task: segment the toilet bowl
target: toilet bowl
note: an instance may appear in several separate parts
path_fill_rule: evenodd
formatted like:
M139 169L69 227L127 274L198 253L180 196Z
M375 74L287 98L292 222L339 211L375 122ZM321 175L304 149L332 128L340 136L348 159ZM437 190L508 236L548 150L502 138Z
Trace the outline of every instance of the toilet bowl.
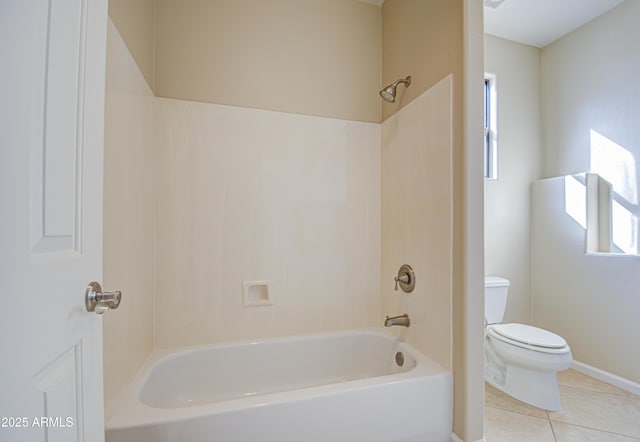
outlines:
M524 324L510 323L502 324L509 285L509 280L497 277L486 277L485 282L485 317L487 324L485 331L485 380L496 388L524 402L546 410L557 411L561 408L556 372L570 368L573 360L570 347L562 337L546 330Z

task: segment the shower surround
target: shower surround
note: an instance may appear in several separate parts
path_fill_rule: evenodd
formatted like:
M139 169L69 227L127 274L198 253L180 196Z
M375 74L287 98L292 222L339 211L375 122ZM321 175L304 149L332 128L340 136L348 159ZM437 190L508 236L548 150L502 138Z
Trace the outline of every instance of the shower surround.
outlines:
M382 125L382 212L381 297L383 313L390 315L408 313L412 327L402 330L393 329L399 335L447 369L452 370L452 239L453 235L452 176L452 115L453 77L447 76L387 120ZM412 266L416 276L415 290L409 294L394 290L393 279L400 265L406 263Z
M145 190L152 181L152 191L139 196L132 187L105 201L105 213L132 213L124 225L119 218L105 219L105 230L128 229L122 240L106 237L105 243L114 243L113 253L105 253L105 285L124 287L116 282L129 278L127 308L105 318L105 403L107 417L115 408L115 401L127 388L145 358L156 348L222 343L230 341L382 325L384 316L409 312L414 325L400 336L446 368L451 370L451 199L452 79L447 77L381 124L146 96L144 112L134 115L126 104L141 99L140 92L129 86L142 78L118 35L111 59L121 64L110 70L112 92L119 94L108 113L106 151L117 150L119 155L105 158L105 176L114 181L133 177ZM242 308L242 282L269 280L272 306ZM405 262L417 268L417 288L413 294L401 296L393 291L393 272ZM151 257L143 279L121 259L136 252L136 242L124 239L146 237L153 232L153 242L144 242L144 254ZM393 193L383 189L393 181L395 192L414 182L415 206L411 209L408 200L393 202ZM133 133L126 137L118 133L124 124ZM143 203L151 212L130 211ZM401 215L416 216L404 226ZM410 174L402 167L410 163ZM132 342L126 336L141 337Z
M376 124L161 98L157 98L154 118L157 177L157 239L156 340L158 347L170 347L377 325L381 315L379 298L380 236L380 125ZM274 301L270 306L242 307L242 282L270 280L270 295Z

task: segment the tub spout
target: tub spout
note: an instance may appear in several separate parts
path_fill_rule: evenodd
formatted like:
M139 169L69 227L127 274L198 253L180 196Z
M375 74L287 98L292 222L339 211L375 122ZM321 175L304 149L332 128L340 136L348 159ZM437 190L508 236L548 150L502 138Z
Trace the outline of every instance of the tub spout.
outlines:
M384 321L384 326L387 327L396 326L394 325L408 327L410 326L410 320L408 314L404 314L402 315L392 317L386 316L385 323Z

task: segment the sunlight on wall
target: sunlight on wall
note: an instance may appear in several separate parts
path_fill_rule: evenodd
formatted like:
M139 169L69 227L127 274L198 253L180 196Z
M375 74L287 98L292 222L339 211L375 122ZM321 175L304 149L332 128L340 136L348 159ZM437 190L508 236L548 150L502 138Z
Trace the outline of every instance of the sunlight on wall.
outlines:
M632 212L637 211L638 198L636 164L633 154L629 151L596 131L590 130L591 148L590 154L591 162L591 171L599 175L610 183L612 187L612 206L610 207L612 244L620 251L626 254L638 254L638 217Z
M613 191L630 203L634 205L638 203L637 188L636 166L633 154L626 149L609 139L595 131L590 130L591 148L590 156L591 160L591 172L598 174L612 185Z
M565 178L565 212L570 216L585 229L587 228L587 196L585 183L580 182L574 175L567 175Z
M616 246L625 254L638 254L638 244L637 237L638 221L637 217L615 200L612 200L611 216L612 220L612 243Z

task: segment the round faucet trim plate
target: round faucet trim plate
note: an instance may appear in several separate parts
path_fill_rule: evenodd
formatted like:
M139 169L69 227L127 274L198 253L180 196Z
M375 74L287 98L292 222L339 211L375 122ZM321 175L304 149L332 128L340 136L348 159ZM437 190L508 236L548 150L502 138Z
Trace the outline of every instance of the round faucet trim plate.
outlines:
M415 274L411 266L407 264L404 264L399 268L397 276L394 279L396 283L395 290L397 290L398 284L404 293L410 293L414 290L416 281Z

